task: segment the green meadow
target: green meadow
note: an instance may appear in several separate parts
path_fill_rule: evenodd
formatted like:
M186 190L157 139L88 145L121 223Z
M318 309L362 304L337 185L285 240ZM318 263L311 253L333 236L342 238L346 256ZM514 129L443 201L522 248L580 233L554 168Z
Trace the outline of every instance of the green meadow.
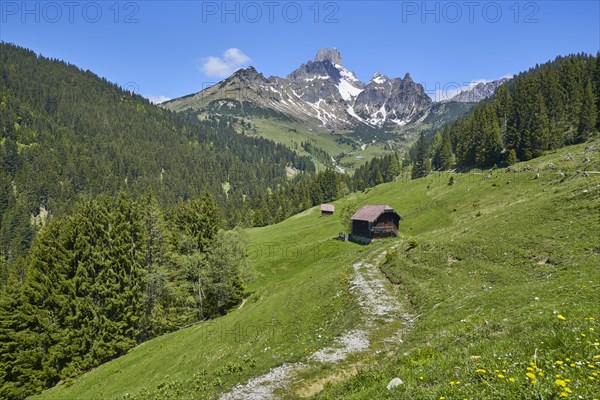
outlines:
M384 240L365 246L335 240L342 227L339 217L321 217L316 207L275 225L247 230L251 245L247 250L254 270L247 284L247 295L241 307L222 317L190 326L143 343L127 354L35 397L42 399L164 399L214 398L284 363L302 362L309 366L298 371L277 396L283 398L314 397L324 399L517 399L600 398L600 169L599 144L594 142L565 148L511 168L451 174L438 172L419 180L400 179L336 201L336 213L347 204L389 204L403 216L399 238ZM367 317L350 288L354 262L372 262L379 256L378 272L390 293L402 306L395 321L370 326L370 348L333 365L310 362L307 356L331 344L346 331L363 326ZM389 381L398 376L404 383L391 390L385 389Z

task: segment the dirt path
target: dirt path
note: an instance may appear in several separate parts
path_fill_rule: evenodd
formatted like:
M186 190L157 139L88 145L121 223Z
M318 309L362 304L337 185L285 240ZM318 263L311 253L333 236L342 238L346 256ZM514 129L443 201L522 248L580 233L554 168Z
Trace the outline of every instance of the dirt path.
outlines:
M251 379L245 384L234 387L232 391L221 396L220 400L269 400L276 399L274 392L278 389L285 389L290 382L293 374L316 363L335 363L345 360L349 354L364 352L370 347L369 335L371 330L377 321L389 322L397 318L401 318L405 321L405 325L409 325L411 320L409 315L403 312L403 307L398 298L389 292L385 284L385 279L377 266L386 255L386 251L382 251L371 263L359 262L353 265L354 275L350 283L350 290L357 296L359 304L366 316L365 323L359 328L352 329L336 339L334 345L320 349L308 356L308 363L286 363L271 369L267 374Z

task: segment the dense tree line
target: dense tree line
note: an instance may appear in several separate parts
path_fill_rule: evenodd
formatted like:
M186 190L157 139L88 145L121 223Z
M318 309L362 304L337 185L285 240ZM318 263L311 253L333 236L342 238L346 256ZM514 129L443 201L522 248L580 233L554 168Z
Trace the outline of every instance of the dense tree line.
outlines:
M370 161L360 166L355 172L353 176L353 187L357 190L362 190L383 183L392 181L403 172L402 160L399 153L392 153L378 158L374 158Z
M523 161L540 156L543 152L571 144L583 142L597 133L600 128L600 53L596 56L580 54L557 58L553 61L533 68L516 76L510 81L500 86L492 97L476 106L470 114L446 126L432 137L419 139L413 146L410 152L413 168L413 178L426 175L430 166L436 169L448 169L452 167L486 167Z
M127 351L141 341L200 320L221 315L242 299L244 276L247 272L245 239L239 231L224 231L219 229L220 216L209 194L180 204L166 217L155 199L149 195L135 202L122 192L115 197L103 196L79 202L70 217L50 219L36 237L30 252L11 272L0 296L0 398L19 399L77 375Z

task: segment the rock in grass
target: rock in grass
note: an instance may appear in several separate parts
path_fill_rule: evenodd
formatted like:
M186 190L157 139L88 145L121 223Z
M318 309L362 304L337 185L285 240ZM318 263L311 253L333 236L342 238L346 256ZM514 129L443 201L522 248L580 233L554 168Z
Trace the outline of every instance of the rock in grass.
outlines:
M387 386L387 390L390 390L404 383L400 378L396 377L389 382Z

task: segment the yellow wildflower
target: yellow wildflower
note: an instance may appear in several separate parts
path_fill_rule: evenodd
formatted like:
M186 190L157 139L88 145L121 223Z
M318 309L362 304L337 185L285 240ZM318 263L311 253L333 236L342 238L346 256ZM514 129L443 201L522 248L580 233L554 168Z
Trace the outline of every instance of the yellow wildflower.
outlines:
M557 318L562 321L566 320L566 319L563 315L559 314L558 313Z
M512 383L516 381L515 380L514 377L510 377L508 380Z
M526 375L529 379L534 380L536 379L535 373L534 375L532 372L527 372Z
M563 365L563 361L559 360L558 360L554 363L558 365Z
M562 392L558 395L561 397L567 397L568 395L568 393L563 391L564 392Z
M558 386L562 387L566 387L567 383L567 382L561 379L556 379L555 384Z
M498 376L498 378L502 379L506 376L504 375L500 373L501 374L496 375Z
M475 371L478 373L486 373L486 370L484 369L480 369L482 368L478 369Z

